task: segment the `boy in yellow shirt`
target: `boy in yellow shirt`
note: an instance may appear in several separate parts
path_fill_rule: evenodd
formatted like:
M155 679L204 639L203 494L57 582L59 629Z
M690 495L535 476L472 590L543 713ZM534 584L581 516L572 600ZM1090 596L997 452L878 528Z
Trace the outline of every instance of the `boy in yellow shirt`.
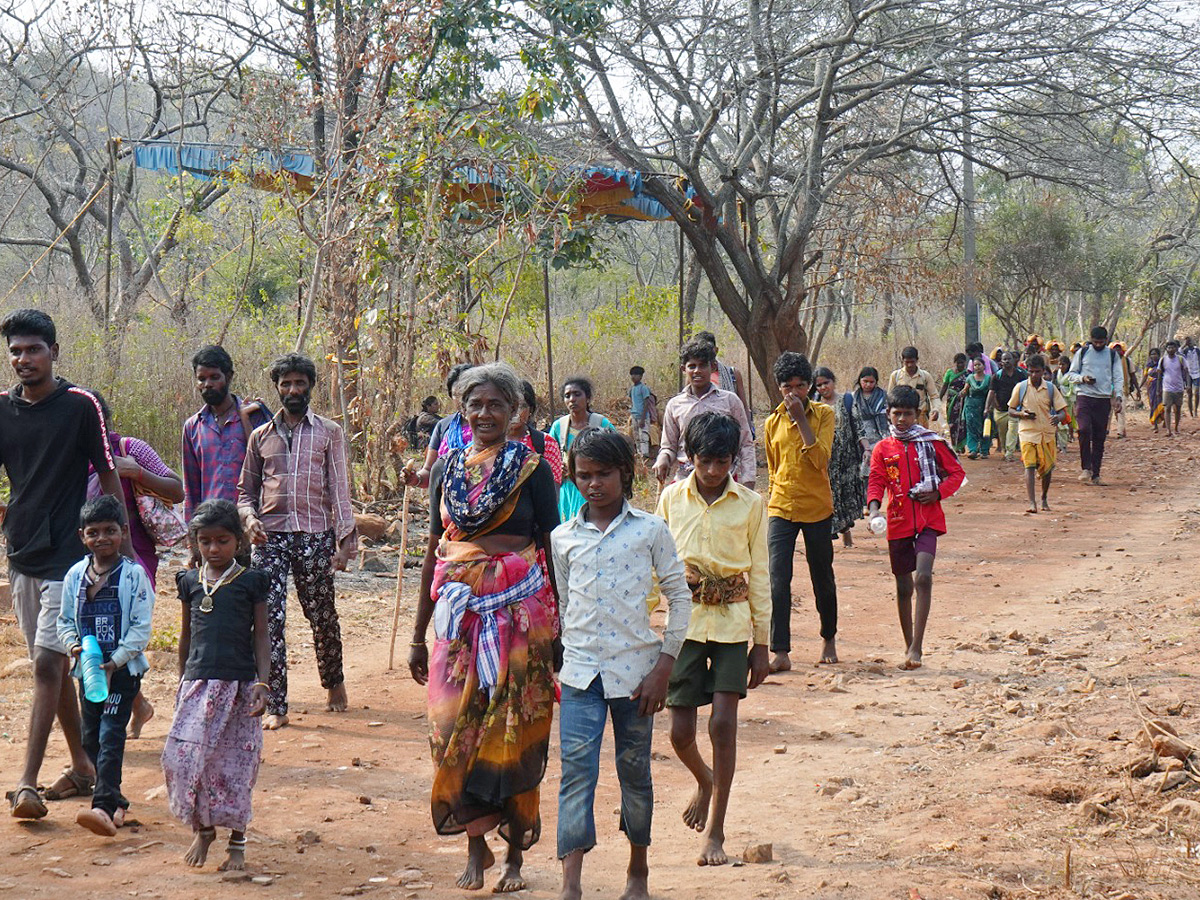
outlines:
M1041 509L1048 511L1048 493L1057 454L1057 428L1067 404L1062 393L1050 380L1045 378L1045 358L1037 353L1027 360L1028 380L1015 386L1008 404L1011 418L1017 419L1022 463L1025 468L1030 513L1038 513L1035 493L1037 476L1041 477L1042 492Z
M672 669L667 698L671 716L671 741L678 755L697 780L697 791L682 816L686 825L705 834L698 865L725 865L724 824L735 767L738 705L747 692L762 683L768 672L768 646L771 609L764 502L760 495L734 481L729 473L740 447L740 424L728 415L709 412L692 419L684 434L684 448L693 471L682 481L669 485L661 495L656 513L667 521L693 593L693 606L686 639ZM697 745L697 708L711 704L709 734L713 749L712 766L706 765Z

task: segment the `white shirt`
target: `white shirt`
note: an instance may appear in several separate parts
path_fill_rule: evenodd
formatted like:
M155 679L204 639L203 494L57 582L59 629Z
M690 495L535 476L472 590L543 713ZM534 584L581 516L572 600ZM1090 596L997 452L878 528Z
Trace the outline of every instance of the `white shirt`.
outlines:
M670 531L664 519L626 504L604 532L586 519L587 505L573 518L557 527L551 536L555 575L559 590L563 651L562 683L585 691L598 675L602 678L605 698L629 697L649 673L662 653L677 658L686 635L693 598ZM648 600L657 575L659 591L668 599L667 623L661 640L651 627Z

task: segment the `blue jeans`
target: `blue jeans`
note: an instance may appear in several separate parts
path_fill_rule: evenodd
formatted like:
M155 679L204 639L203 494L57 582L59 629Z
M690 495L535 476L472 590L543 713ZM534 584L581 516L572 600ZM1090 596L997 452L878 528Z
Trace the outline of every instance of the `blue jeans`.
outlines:
M123 757L126 740L126 728L130 719L134 700L140 690L141 676L131 676L123 666L112 674L109 686L109 696L104 702L94 703L82 697L82 744L97 773L91 807L103 810L111 817L118 807L128 809L129 803L121 792Z
M605 699L601 678L597 676L585 691L563 684L559 721L562 764L557 829L557 853L560 860L575 851L587 851L596 845L594 798L598 778L600 753L606 717L611 712L615 744L616 768L621 789L620 827L632 845L646 847L650 845L653 796L650 762L654 717L638 715L638 701L626 697Z

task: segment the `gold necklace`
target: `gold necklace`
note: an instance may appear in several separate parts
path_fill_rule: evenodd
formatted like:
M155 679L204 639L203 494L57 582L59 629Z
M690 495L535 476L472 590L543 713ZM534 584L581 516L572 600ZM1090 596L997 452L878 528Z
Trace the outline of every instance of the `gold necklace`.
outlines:
M199 579L204 595L199 607L201 612L211 613L213 609L213 596L220 587L239 573L241 567L235 558L215 581L210 584L205 574L208 568L208 562L200 568Z

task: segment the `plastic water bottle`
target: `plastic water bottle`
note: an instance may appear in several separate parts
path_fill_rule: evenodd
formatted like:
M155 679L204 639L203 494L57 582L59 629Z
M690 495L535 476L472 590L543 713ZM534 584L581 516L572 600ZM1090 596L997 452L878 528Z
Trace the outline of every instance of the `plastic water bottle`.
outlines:
M97 639L94 635L85 635L82 641L81 666L84 695L87 700L94 703L104 702L108 696L108 683L106 674L102 668L103 660L103 655Z
M873 534L878 535L882 535L886 532L887 526L886 518L881 515L876 515L869 520L869 527Z

